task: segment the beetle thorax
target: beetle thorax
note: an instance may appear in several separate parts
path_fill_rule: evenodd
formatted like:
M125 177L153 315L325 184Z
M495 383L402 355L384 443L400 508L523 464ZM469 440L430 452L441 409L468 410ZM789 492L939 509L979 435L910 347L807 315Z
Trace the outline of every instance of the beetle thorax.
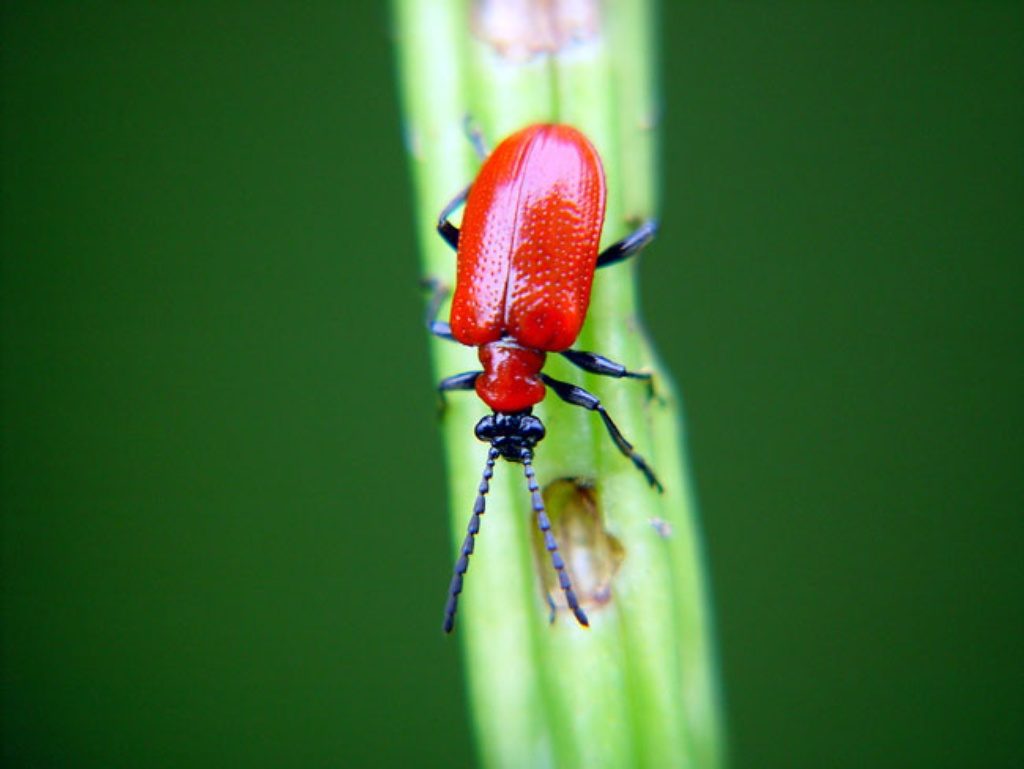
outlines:
M546 389L539 375L545 361L545 353L521 346L511 338L506 338L480 346L478 355L484 372L476 381L476 392L485 403L498 413L512 413L524 411L544 399Z

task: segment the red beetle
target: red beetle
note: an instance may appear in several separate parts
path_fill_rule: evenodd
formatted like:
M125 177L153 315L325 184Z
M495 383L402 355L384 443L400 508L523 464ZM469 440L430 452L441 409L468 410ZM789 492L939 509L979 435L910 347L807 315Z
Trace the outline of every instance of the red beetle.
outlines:
M631 371L601 355L570 349L580 333L589 304L594 270L623 260L639 252L653 237L657 226L649 221L622 240L599 252L606 194L603 168L597 151L583 134L567 125L531 125L506 138L485 160L475 181L442 211L437 227L440 234L457 252L457 281L448 323L434 319L448 292L436 280L427 326L434 335L477 348L483 370L458 374L440 381L439 392L473 389L494 412L477 422L476 436L491 445L469 526L452 578L445 612L444 631L452 631L458 601L497 457L522 464L538 522L568 604L581 626L590 624L576 596L552 532L532 466L534 446L545 436L545 428L530 410L545 397L548 386L564 401L598 412L615 444L659 491L662 487L651 469L616 427L596 396L581 388L542 373L547 352L557 353L579 367L594 374L650 380L651 374ZM465 202L461 231L449 221L450 214Z

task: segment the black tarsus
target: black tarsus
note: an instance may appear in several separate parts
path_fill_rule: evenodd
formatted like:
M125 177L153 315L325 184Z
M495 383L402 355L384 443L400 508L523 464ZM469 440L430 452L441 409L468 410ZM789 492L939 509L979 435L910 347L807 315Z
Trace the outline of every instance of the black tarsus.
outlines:
M555 538L551 531L551 524L547 515L532 465L532 453L527 449L523 449L520 460L524 467L524 473L531 496L532 508L537 517L538 526L543 535L545 546L550 554L553 566L557 573L560 585L565 595L567 603L580 625L588 627L589 621L586 614L580 606ZM551 618L553 621L554 607L549 595L549 605L552 610Z
M658 225L656 221L652 219L644 222L634 231L619 241L613 244L600 253L597 259L595 269L599 269L625 260L637 254L653 240L657 233Z
M449 588L445 611L443 627L445 633L450 633L454 626L454 621L457 609L458 597L462 590L464 576L468 569L469 556L474 552L475 538L480 528L480 518L485 512L485 497L489 490L489 482L493 475L494 466L499 453L493 446L488 450L488 455L470 520L467 528L467 532L461 548L460 555L456 562L452 579Z
M472 145L478 157L481 161L485 160L489 154L483 135L479 128L475 125L471 115L465 114L463 121L463 128L467 138Z
M643 458L625 438L610 417L598 398L583 388L553 378L542 373L541 378L544 383L552 388L560 399L572 405L576 405L598 413L602 419L612 439L622 454L629 458L638 469L643 473L649 484L660 492L664 490L662 485L651 468Z
M549 608L549 613L548 620L549 624L554 624L556 617L556 605L549 591L545 591L545 596L546 602Z

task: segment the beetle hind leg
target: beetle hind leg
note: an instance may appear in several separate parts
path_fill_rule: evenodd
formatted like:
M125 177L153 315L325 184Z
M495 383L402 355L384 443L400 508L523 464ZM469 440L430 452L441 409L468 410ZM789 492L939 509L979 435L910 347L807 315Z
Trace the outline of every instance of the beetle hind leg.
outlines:
M467 138L472 145L479 159L482 161L488 157L489 153L483 134L479 127L470 115L466 114L463 120L463 128Z
M597 269L618 263L636 255L652 241L657 233L658 226L655 220L651 219L646 221L630 234L610 246L599 254L595 267Z
M438 319L438 315L442 306L450 293L448 286L439 279L434 277L426 277L421 280L422 287L431 291L425 316L425 324L429 332L434 336L451 341L455 341L452 335L449 323Z
M439 215L436 227L438 232L453 250L457 250L459 241L460 231L450 220L451 215L461 206L464 204L469 193L470 187L468 186L462 190L444 207Z

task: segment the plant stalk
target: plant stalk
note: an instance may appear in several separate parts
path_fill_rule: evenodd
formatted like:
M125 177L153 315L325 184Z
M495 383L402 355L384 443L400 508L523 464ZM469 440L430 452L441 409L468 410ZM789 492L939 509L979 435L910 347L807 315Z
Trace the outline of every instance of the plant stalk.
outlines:
M637 767L714 769L724 763L708 594L693 494L682 439L680 401L642 329L636 306L635 264L626 261L596 274L588 319L575 348L599 352L634 369L654 371L656 396L651 398L642 382L586 375L552 355L546 371L595 393L626 435L657 471L666 490L659 495L618 451L595 414L549 398L535 409L549 430L534 460L539 483L551 491L559 479L574 478L568 494L547 496L549 509L576 582L614 571L586 606L592 627L581 628L561 607L550 625L544 595L550 576L534 548L534 524L520 466L498 462L455 629L461 641L481 764L488 767ZM560 122L575 125L593 141L604 162L609 194L602 248L655 214L657 196L654 16L648 0L610 0L574 17L558 16L563 3L515 2L510 17L499 13L509 3L468 3L451 0L393 0L399 75L416 200L417 226L424 273L453 286L455 256L434 230L439 210L472 179L479 164L464 129L467 115L491 144L532 122ZM451 396L442 423L448 472L452 542L459 548L471 510L488 448L474 438L473 425L487 410L472 394ZM430 342L437 377L479 368L474 351L439 339ZM654 243L640 258L669 259L670 243Z

